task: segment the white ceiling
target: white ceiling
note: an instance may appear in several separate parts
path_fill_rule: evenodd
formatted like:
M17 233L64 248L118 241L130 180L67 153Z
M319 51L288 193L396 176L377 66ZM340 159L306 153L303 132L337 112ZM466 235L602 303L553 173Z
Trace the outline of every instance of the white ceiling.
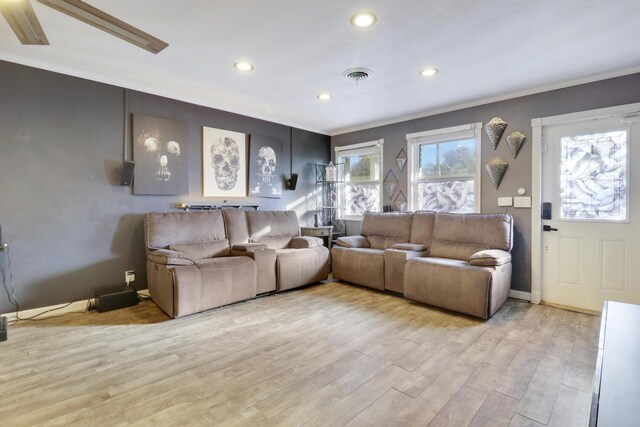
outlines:
M32 0L32 4L51 46L21 46L6 22L0 17L0 59L130 88L327 134L335 134L486 102L640 71L640 0L312 0L85 0L92 5L171 44L156 56ZM378 23L367 31L350 26L350 17L363 9L377 14ZM358 85L342 77L342 72L351 67L371 68L373 76ZM231 65L238 60L248 60L256 66L252 73L238 73ZM419 70L430 65L440 68L440 74L430 80L418 75ZM317 101L316 94L326 90L335 96L330 102Z

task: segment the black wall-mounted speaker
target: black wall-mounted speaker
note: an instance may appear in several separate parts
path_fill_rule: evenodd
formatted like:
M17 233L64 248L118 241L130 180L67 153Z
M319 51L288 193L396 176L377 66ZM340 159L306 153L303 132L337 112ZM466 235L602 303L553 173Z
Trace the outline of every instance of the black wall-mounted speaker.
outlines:
M298 177L298 175L297 173L293 173L291 176L291 178L285 182L285 186L287 189L292 191L296 189Z
M121 178L120 185L126 186L130 186L132 183L134 174L135 162L131 161L124 161L122 173Z

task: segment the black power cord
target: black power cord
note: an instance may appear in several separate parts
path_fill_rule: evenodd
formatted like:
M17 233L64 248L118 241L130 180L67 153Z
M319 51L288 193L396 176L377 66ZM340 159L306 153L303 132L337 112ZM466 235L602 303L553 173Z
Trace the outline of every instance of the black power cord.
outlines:
M5 248L7 256L7 272L3 269L4 265L0 265L0 270L2 278L3 287L7 295L9 302L16 307L15 319L8 319L10 327L21 321L38 321L52 318L65 316L66 314L77 313L83 313L88 311L91 303L88 300L87 305L83 311L77 311L65 313L59 316L49 316L46 318L41 319L39 317L45 314L66 308L77 301L73 301L58 307L48 309L29 317L20 317L18 313L20 312L20 306L15 294L15 289L13 285L11 267L11 261L9 245L6 245ZM7 274L9 279L9 284L7 287L7 280L6 282Z
M84 313L96 309L96 305L95 300L88 299L84 310L78 311L68 312L58 316L49 316L45 318L39 318L41 315L63 309L78 301L73 301L58 307L48 309L29 317L20 317L18 313L20 312L20 306L15 294L15 289L13 285L11 267L11 260L9 250L9 244L5 248L7 256L7 271L6 273L2 265L0 265L0 271L2 278L3 287L11 304L15 306L15 318L7 320L10 327L22 321L39 321L54 318L62 317L68 314L77 313ZM137 298L139 302L151 300L151 297L136 291ZM9 284L7 287L7 273L9 280Z

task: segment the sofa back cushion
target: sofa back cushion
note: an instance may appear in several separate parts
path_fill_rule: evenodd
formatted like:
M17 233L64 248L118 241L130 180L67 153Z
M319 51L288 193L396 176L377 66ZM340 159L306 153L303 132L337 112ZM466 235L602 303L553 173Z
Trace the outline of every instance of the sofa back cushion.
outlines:
M467 260L474 254L480 251L484 251L490 249L488 246L467 243L449 242L434 240L430 248L429 255L435 257L446 258L460 260Z
M361 235L367 237L371 248L378 249L386 249L398 243L408 243L410 237L411 231L412 213L404 212L389 213L365 212L364 215L361 228Z
M222 210L226 229L226 233L231 247L235 245L249 243L249 235L247 225L247 219L244 210L236 208L226 208Z
M430 252L431 256L465 260L471 255L479 250L492 249L499 249L510 252L512 248L513 238L513 217L509 214L454 214L437 212L435 220L432 245Z
M268 245L270 249L280 249L287 248L292 237L299 235L299 228L297 214L293 211L246 211L246 215L249 238L252 243L264 243Z
M432 243L436 212L432 211L417 211L413 213L410 238L410 243L423 245L430 249Z
M183 253L191 259L198 260L222 256L229 256L229 241L226 239L220 239L218 240L203 242L193 242L172 244L168 247L173 251Z
M216 211L148 213L145 220L145 240L149 249L165 249L173 244L197 242L209 242L221 239L226 239L224 223L221 211L217 210Z

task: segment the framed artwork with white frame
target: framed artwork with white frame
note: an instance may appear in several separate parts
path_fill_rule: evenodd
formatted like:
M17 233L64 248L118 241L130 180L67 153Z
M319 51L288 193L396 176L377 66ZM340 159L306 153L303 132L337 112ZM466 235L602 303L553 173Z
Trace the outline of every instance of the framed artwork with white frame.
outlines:
M202 140L203 178L203 197L246 197L247 191L246 134L237 132L203 126Z

